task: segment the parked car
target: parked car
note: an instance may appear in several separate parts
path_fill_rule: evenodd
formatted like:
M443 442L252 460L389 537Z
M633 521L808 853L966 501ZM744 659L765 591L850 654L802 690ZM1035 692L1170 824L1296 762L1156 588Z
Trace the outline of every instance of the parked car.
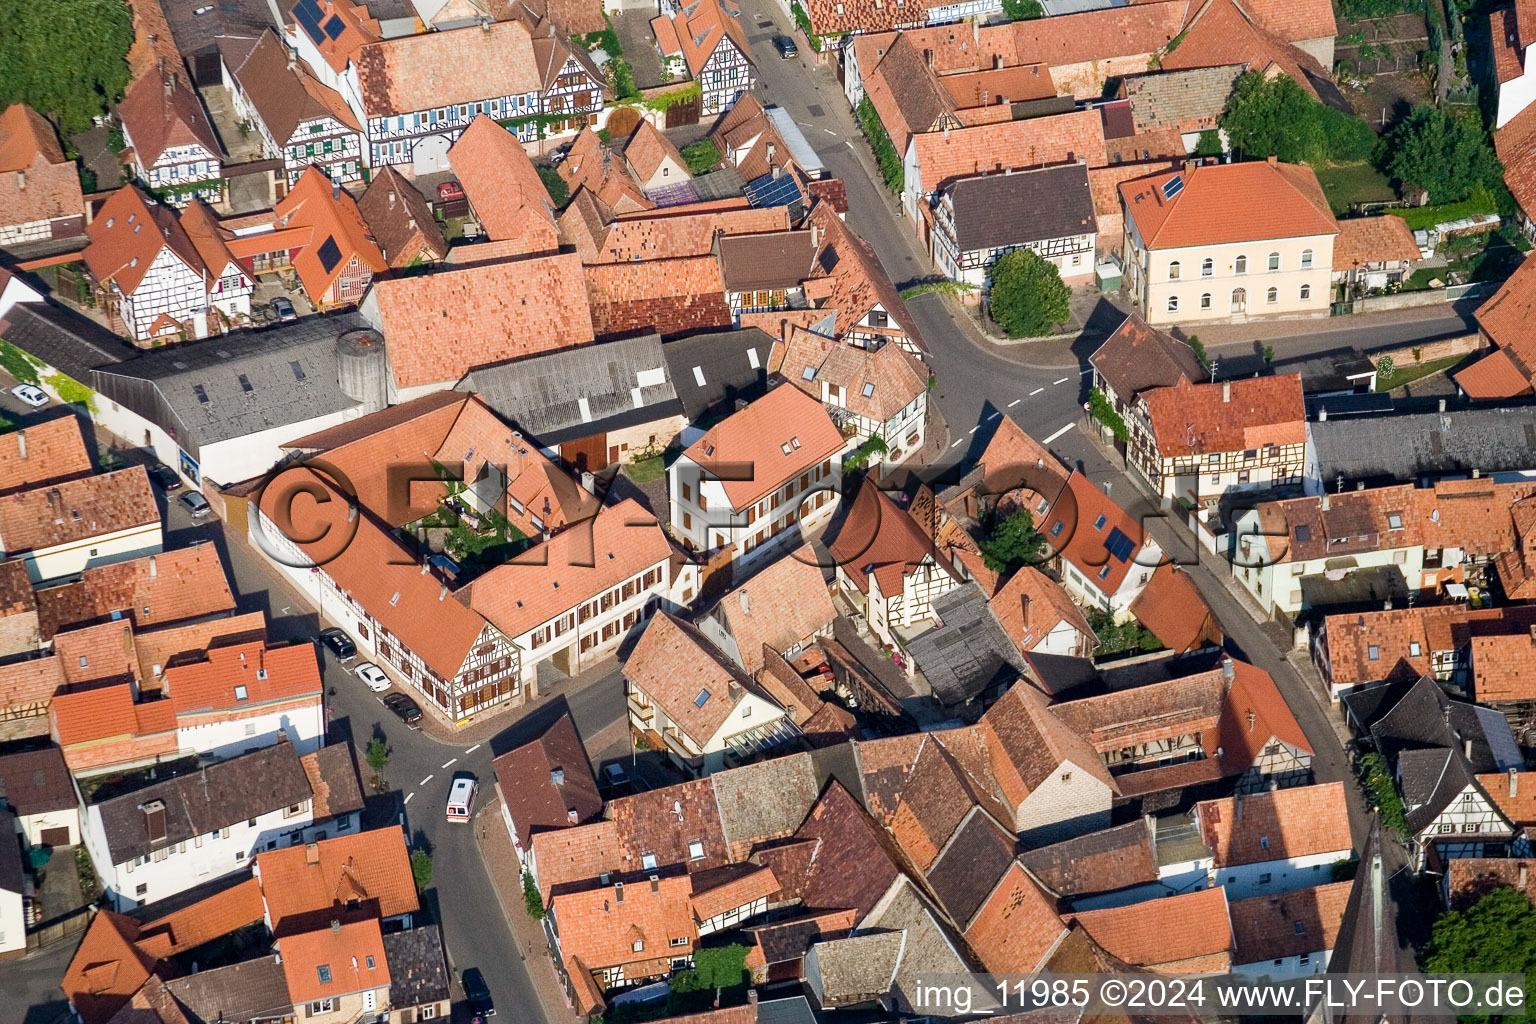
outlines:
M190 489L178 496L178 500L190 513L195 518L200 518L207 515L211 509L209 503L201 492Z
M626 790L630 782L627 773L619 763L609 763L602 768L602 779L604 787L612 791L621 791Z
M323 645L332 651L340 661L345 662L352 660L356 655L356 647L353 641L342 629L331 627L321 631L319 637Z
M386 695L382 700L385 706L411 728L418 728L418 724L423 716L422 712L418 704L411 698L402 693L396 692Z
M461 974L461 984L473 1014L483 1017L495 1016L496 1012L488 989L479 968L469 968Z
M383 692L390 688L391 682L388 676L374 663L369 662L359 665L355 670L356 675L374 692Z
M279 322L297 321L298 315L292 302L284 297L274 297L269 303L272 313Z
M39 388L33 385L22 383L11 389L12 395L29 406L39 408L47 405L49 401L48 396Z
M787 36L779 36L775 38L775 46L778 50L782 59L792 59L798 56L798 49L793 39Z
M164 490L168 492L178 489L182 483L181 477L176 471L165 465L157 463L148 469L149 477Z
M453 823L468 823L471 819L472 808L477 788L477 781L471 774L456 775L452 782L446 805L446 821Z

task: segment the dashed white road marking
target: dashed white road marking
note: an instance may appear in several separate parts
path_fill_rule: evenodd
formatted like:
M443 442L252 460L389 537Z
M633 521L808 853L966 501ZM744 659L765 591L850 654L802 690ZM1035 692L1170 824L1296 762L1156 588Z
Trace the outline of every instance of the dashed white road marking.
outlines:
M973 435L979 427L979 426L974 426L967 432L972 435Z
M1094 372L1092 367L1086 369L1080 370L1080 376L1084 375L1088 375Z
M402 806L407 805L414 796L414 791L406 796L403 801Z
M445 769L457 762L458 758L452 758L441 766L441 768Z
M823 128L822 130L827 134L836 136L836 134L833 130Z
M1075 423L1069 423L1043 439L1042 444L1048 445L1060 437L1074 428Z
M1053 385L1059 385L1066 382L1071 378L1068 377L1063 377L1053 382Z
M991 420L995 420L999 419L1002 415L1001 411L996 411L987 419Z
M1013 402L1009 403L1008 408L1012 408L1018 404L1023 400L1021 399L1015 399Z
M950 448L958 447L962 442L962 440L956 440L951 444Z
M418 783L419 786L424 786L435 777L433 774L430 774Z
M464 751L465 755L472 753L476 750L479 749L482 744L478 743Z
M1040 394L1044 389L1042 386L1041 388L1037 388L1030 392L1031 397L1035 395Z

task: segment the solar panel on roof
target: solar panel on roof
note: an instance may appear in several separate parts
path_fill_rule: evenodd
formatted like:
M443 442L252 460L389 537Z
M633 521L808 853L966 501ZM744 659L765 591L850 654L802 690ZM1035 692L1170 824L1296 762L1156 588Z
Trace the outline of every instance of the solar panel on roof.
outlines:
M315 44L321 44L324 40L324 35L320 28L320 19L322 13L316 0L299 0L293 10L294 16Z
M1135 549L1135 544L1133 540L1117 527L1112 529L1106 541L1105 546L1109 554L1118 561L1122 562L1126 561Z
M345 23L338 16L333 14L325 23L323 27L326 36L333 40L339 37L345 29Z
M330 273L334 269L341 259L341 253L333 237L328 237L320 247L317 254L326 272Z
M754 179L746 184L745 189L750 205L757 208L786 206L801 199L798 187L793 177L786 175L776 177L770 173Z
M1181 175L1176 175L1162 186L1163 196L1165 200L1170 200L1180 193L1184 186Z

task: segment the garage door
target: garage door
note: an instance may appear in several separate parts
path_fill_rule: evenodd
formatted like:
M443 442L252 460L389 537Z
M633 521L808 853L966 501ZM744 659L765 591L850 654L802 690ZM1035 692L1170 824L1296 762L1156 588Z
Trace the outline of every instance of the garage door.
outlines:
M67 827L43 828L41 835L42 844L51 847L63 847L69 845L70 831Z

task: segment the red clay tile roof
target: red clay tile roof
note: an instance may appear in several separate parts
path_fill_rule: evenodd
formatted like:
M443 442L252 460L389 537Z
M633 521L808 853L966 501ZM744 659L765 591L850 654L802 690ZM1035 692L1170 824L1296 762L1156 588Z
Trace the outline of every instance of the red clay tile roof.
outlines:
M1094 643L1094 632L1081 611L1059 584L1032 566L1025 566L1017 571L989 601L992 612L1021 653L1026 653L1042 641L1063 622L1077 630L1090 644Z
M647 881L555 895L549 905L560 922L561 950L594 970L628 964L645 963L690 954L699 937L691 906L692 878L686 874L658 878L654 883Z
M1253 162L1186 168L1176 175L1162 174L1125 183L1119 187L1126 213L1133 218L1146 248L1161 249L1330 234L1339 232L1314 173L1307 166ZM1171 200L1164 198L1164 186L1176 176L1182 176L1184 186Z
M1155 566L1137 562L1153 538L1126 511L1084 476L1074 470L1068 478L1066 486L1054 499L1041 519L1040 531L1057 554L1077 568L1080 573L1106 594L1115 594L1130 571L1150 572ZM1133 546L1123 559L1111 554L1108 545L1116 530ZM1102 516L1104 526L1096 526Z
M154 70L135 79L117 106L125 132L131 142L135 160L146 168L154 166L170 148L199 145L217 161L221 152L214 133L195 91L181 70L179 59L170 71Z
M1512 823L1519 827L1529 827L1536 824L1536 772L1526 771L1511 771L1503 773L1479 774L1476 779L1501 813Z
M1158 388L1142 393L1159 453L1165 458L1254 449L1270 445L1295 445L1306 441L1305 414L1300 374L1287 374L1270 377L1242 378L1227 382L1194 384L1183 378L1174 387Z
M1417 261L1422 257L1404 218L1393 216L1376 216L1351 218L1338 221L1339 234L1334 243L1332 267L1336 271L1361 267L1369 263L1379 263L1389 261Z
M1309 53L1292 44L1292 40L1266 26L1265 22L1242 8L1236 0L1207 0L1191 18L1178 45L1162 56L1163 69L1180 69L1245 63L1251 71L1267 73L1272 66L1291 76L1308 94L1317 95L1313 79L1328 81L1330 73ZM1284 0L1265 0L1261 5L1267 13L1278 13ZM1332 37L1332 29L1325 34Z
M1102 119L1096 110L1084 110L1004 123L980 125L914 136L920 179L908 187L920 186L924 193L934 192L951 179L1010 168L1016 169L1074 162L1081 158L1091 167L1106 164ZM1144 5L1112 9L1112 11L1135 11ZM1145 5L1155 7L1178 6L1177 2ZM1038 19L1034 24L1057 19Z
M250 924L263 921L264 909L260 885L256 879L247 877L235 885L169 914L154 919L142 925L137 944L142 951L158 960L189 950Z
M352 197L345 189L338 189L318 166L310 166L274 210L275 221L281 228L309 228L311 241L293 257L293 264L309 296L317 304L355 258L375 274L387 268L383 255L373 241ZM327 241L333 242L340 256L327 267Z
M139 630L189 619L234 611L235 604L216 545L202 544L85 569L77 581L37 590L40 631L45 639L64 629L91 624L120 612Z
M1018 63L1044 63L1054 67L1071 64L1152 53L1165 46L1183 29L1188 5L1182 0L1164 0L1081 12L1061 16L1014 22L1008 27L1012 30Z
M661 169L663 164L670 160L675 167L683 172L684 178L679 180L686 180L687 165L677 148L650 121L642 119L639 126L623 148L624 158L641 181L648 181Z
M786 889L799 885L804 906L809 910L856 909L860 919L869 914L902 875L898 865L899 852L890 838L870 817L841 784L834 781L829 784L795 835L797 839L814 841L815 849L802 882L797 882L775 864L775 874Z
M1114 788L1114 783L1093 745L1087 739L1073 731L1047 704L1047 698L1030 684L1019 681L982 716L982 723L997 739L996 750L1001 756L996 759L997 776L1010 803L1016 807L1063 766L1069 763Z
M1528 105L1494 133L1494 142L1497 155L1505 169L1505 182L1522 211L1536 211L1536 105Z
M628 215L614 219L603 226L592 236L590 250L583 248L580 237L575 242L585 263L625 262L636 259L663 259L706 255L710 252L717 233L735 235L788 230L787 207L704 209L685 206ZM562 228L568 222L568 214L561 217Z
M1216 735L1218 759L1227 775L1238 774L1253 766L1272 738L1293 747L1302 754L1310 755L1314 751L1269 673L1255 666L1233 658L1234 680L1227 693Z
M129 684L122 683L76 692L56 694L50 707L54 725L54 734L61 746L68 748L123 737L150 742L169 735L174 743L176 724L172 705L166 699L134 704Z
M1340 929L1353 882L1344 881L1294 891L1233 901L1228 906L1236 947L1233 964L1249 964L1307 953L1332 950Z
M1512 701L1528 701L1536 697L1536 626L1531 626L1522 634L1486 635L1472 636L1470 645L1473 673L1472 696L1480 703Z
M686 0L673 18L673 27L678 36L684 58L694 79L700 77L706 65L722 44L732 46L750 62L751 52L741 20L741 9L731 0Z
M0 495L12 492L90 474L93 470L79 420L74 415L65 415L30 425L0 438Z
M51 124L34 110L23 104L13 104L0 113L0 205L6 225L83 215L84 208L79 176L73 162L65 160Z
M385 954L379 921L373 917L360 920L345 921L283 936L278 943L290 996L296 1004L335 998L369 989L387 988L390 983L390 971Z
M541 894L547 905L553 893L583 889L605 872L620 876L626 869L618 839L619 827L614 821L600 820L585 825L561 830L534 833L530 846L538 871Z
M365 804L350 743L334 743L301 756L300 761L313 793L312 804L314 820L318 822L361 810Z
M551 201L537 172L518 138L487 115L481 115L465 130L449 151L448 159L488 237L497 241L517 241L519 254L551 252L560 247Z
M1077 735L1086 738L1100 754L1192 733L1209 735L1215 732L1225 698L1225 685L1220 671L1210 671L1052 705L1049 711Z
M829 547L835 561L862 592L868 593L868 580L871 575L878 580L881 592L888 597L903 593L903 579L929 558L958 584L959 578L946 558L940 554L915 520L870 480L866 479Z
M1212 851L1216 868L1317 855L1336 851L1345 857L1352 846L1343 783L1336 782L1282 789L1248 796L1202 801L1195 807L1202 839Z
M110 473L86 477L14 493L0 503L0 542L9 556L85 540L160 522L159 512L144 469L136 466Z
M283 934L285 922L302 920L307 915L325 916L354 899L372 908L376 903L378 917L388 917L418 910L419 900L402 829L387 827L256 854L253 870L261 883L268 921L278 934Z
M844 439L821 403L792 387L779 386L714 426L688 448L685 455L709 473L749 478L722 480L722 485L734 508L744 509L789 480L834 456L844 445ZM751 473L724 473L729 467L751 467Z
M531 259L496 262L438 270L430 274L374 281L381 328L388 339L390 365L398 388L407 388L459 380L473 367L590 343L594 336L578 254L569 253Z
M940 76L937 81L954 100L960 109L995 106L1035 99L1054 97L1058 93L1046 66L1038 63Z
M134 945L139 933L139 924L132 919L109 910L100 910L92 920L72 959L61 983L64 993L85 1024L105 1024L139 989L157 966L154 958Z
M1447 880L1453 909L1463 910L1487 893L1491 887L1506 885L1523 892L1530 898L1536 893L1536 858L1452 858L1447 861Z
M547 541L484 574L454 595L457 603L466 604L509 637L517 637L669 558L670 548L655 518L632 498L617 505L604 507L593 517L554 535Z
M923 24L926 0L908 0L902 5L882 0L808 0L807 9L813 29L819 34L833 36L849 33L869 33L886 31L899 27Z
M599 336L626 334L650 330L665 336L704 330L728 328L732 322L718 259L712 255L671 259L605 263L582 268L594 332Z
M1122 402L1129 404L1143 391L1159 387L1171 387L1182 381L1205 380L1206 373L1190 346L1151 326L1133 311L1090 357L1090 363Z
M358 201L359 212L390 267L397 269L408 266L424 253L434 259L443 259L448 247L422 194L394 168L387 165L375 173L367 189Z
M1139 820L1023 852L1018 858L1032 876L1053 895L1071 898L1112 891L1133 885L1157 881L1159 870L1153 848L1153 833L1144 820Z
M737 645L742 664L748 673L755 675L764 664L763 649L765 644L779 654L801 645L817 634L827 632L837 615L813 548L807 545L777 560L722 597L716 608Z
M1491 401L1527 396L1532 393L1532 384L1526 373L1519 368L1507 350L1497 349L1453 375L1453 379L1472 400Z
M1276 35L1290 42L1327 38L1332 38L1338 32L1331 0L1242 0L1244 8L1257 22Z
M82 256L92 274L104 284L112 280L126 295L133 295L163 247L168 247L193 270L202 269L196 252L173 212L157 205L153 207L137 187L129 185L119 189L108 198L86 229L90 240Z
M526 848L533 835L541 831L565 829L591 821L601 815L603 807L584 749L569 715L562 715L537 738L495 758L493 767L505 807L516 825L519 838Z
M1068 915L1067 920L1080 924L1094 941L1111 955L1133 966L1151 967L1229 953L1235 948L1224 887L1217 886L1125 906L1081 911Z
M355 55L358 83L366 113L370 118L410 113L450 104L459 104L542 91L542 78L538 71L529 29L514 19L446 31L434 31L371 42L361 47Z
M54 655L0 666L0 706L19 710L29 705L47 702L66 684L60 659Z
M736 877L710 888L701 888L692 895L692 905L695 917L700 923L730 910L746 906L759 899L770 898L780 891L780 886L771 868L761 867L755 869L735 872ZM696 885L704 885L702 878L696 877Z
M965 938L990 973L1029 974L1036 971L1061 941L1067 927L1056 912L1051 899L1046 896L1018 862L1013 862L965 929Z
M644 692L700 749L718 732L747 693L766 699L748 674L716 648L694 627L664 611L652 618L622 669L628 684Z
M909 340L919 349L925 349L926 345L917 326L871 245L848 228L830 204L819 203L811 209L810 220L820 228L822 245L814 261L822 272L815 275L814 280L826 281L825 301L819 305L837 309L836 330L840 336L850 331L877 306L885 311ZM898 331L868 329L894 337Z
M312 644L307 642L283 646L269 646L263 640L209 649L200 661L167 667L164 674L164 687L178 715L242 710L267 704L285 704L303 698L311 698L318 705L323 689L319 667Z
M1536 316L1536 255L1529 255L1494 295L1479 306L1475 314L1482 330L1492 342L1508 355L1527 376L1536 368L1536 337L1529 331L1529 325Z
M1179 653L1210 644L1221 644L1223 630L1188 573L1171 563L1157 567L1143 592L1130 604L1130 612L1170 650Z
M146 687L159 686L166 667L188 660L199 658L211 647L221 644L263 639L266 635L265 616L260 610L249 613L137 632L134 637L134 646L138 661L139 678Z

